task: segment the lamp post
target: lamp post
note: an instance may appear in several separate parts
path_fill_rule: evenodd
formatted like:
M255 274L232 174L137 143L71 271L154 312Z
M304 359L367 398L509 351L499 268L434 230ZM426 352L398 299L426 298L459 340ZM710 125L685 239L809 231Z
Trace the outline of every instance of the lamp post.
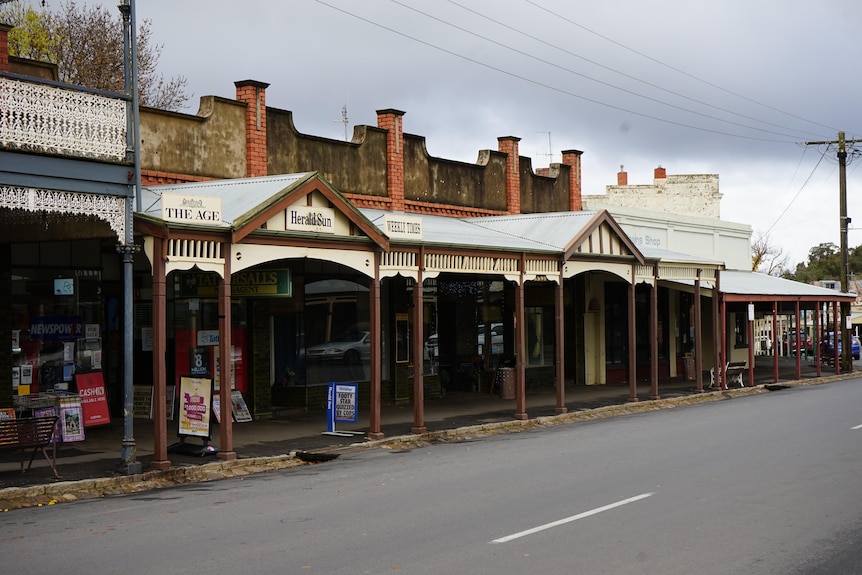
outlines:
M141 463L136 460L136 445L133 432L133 259L137 247L134 242L133 213L135 198L140 208L140 187L141 187L138 102L136 23L134 0L122 0L118 7L123 19L124 57L124 80L126 95L130 97L127 101L127 156L131 155L134 167L134 188L126 200L126 236L117 250L122 254L124 283L124 341L123 404L124 430L121 455L120 472L130 475L142 472Z

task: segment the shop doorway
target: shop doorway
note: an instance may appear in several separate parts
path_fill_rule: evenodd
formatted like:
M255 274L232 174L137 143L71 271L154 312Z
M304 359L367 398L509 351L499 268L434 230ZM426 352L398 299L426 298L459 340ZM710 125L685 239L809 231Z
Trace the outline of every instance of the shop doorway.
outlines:
M270 354L271 362L271 379L273 387L280 387L301 386L306 384L305 352L303 318L301 314L291 314L287 315L272 315L270 328L272 349Z

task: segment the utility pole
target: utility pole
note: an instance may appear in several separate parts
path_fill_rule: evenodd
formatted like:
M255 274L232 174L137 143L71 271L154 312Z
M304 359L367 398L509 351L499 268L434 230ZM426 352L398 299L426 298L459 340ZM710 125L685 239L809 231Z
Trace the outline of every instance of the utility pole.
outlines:
M844 131L839 131L837 141L806 142L806 145L837 145L837 155L839 166L839 224L840 238L841 292L848 293L849 287L849 264L847 231L852 218L847 216L846 163L847 156L846 144L862 143L862 140L846 140ZM841 340L842 344L841 359L841 371L852 371L852 345L848 323L850 315L850 302L841 302L840 306L841 322ZM834 337L837 345L837 333Z

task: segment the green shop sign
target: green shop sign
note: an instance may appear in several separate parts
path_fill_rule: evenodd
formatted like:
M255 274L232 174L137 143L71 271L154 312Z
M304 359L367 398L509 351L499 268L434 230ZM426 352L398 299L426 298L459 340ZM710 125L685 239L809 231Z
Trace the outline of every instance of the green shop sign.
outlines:
M263 270L247 270L234 273L231 277L231 297L292 297L292 286L291 269L265 269ZM185 297L217 297L219 278L216 273L191 272L178 275L179 295Z

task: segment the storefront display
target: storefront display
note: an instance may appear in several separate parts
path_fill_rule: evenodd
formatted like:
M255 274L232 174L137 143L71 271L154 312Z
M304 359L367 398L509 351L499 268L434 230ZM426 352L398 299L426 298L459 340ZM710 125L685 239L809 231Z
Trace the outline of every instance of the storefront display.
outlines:
M13 391L17 396L53 392L76 392L75 379L77 374L100 372L102 368L102 334L103 313L99 272L89 270L17 269L12 269L12 307L13 313L12 342Z

